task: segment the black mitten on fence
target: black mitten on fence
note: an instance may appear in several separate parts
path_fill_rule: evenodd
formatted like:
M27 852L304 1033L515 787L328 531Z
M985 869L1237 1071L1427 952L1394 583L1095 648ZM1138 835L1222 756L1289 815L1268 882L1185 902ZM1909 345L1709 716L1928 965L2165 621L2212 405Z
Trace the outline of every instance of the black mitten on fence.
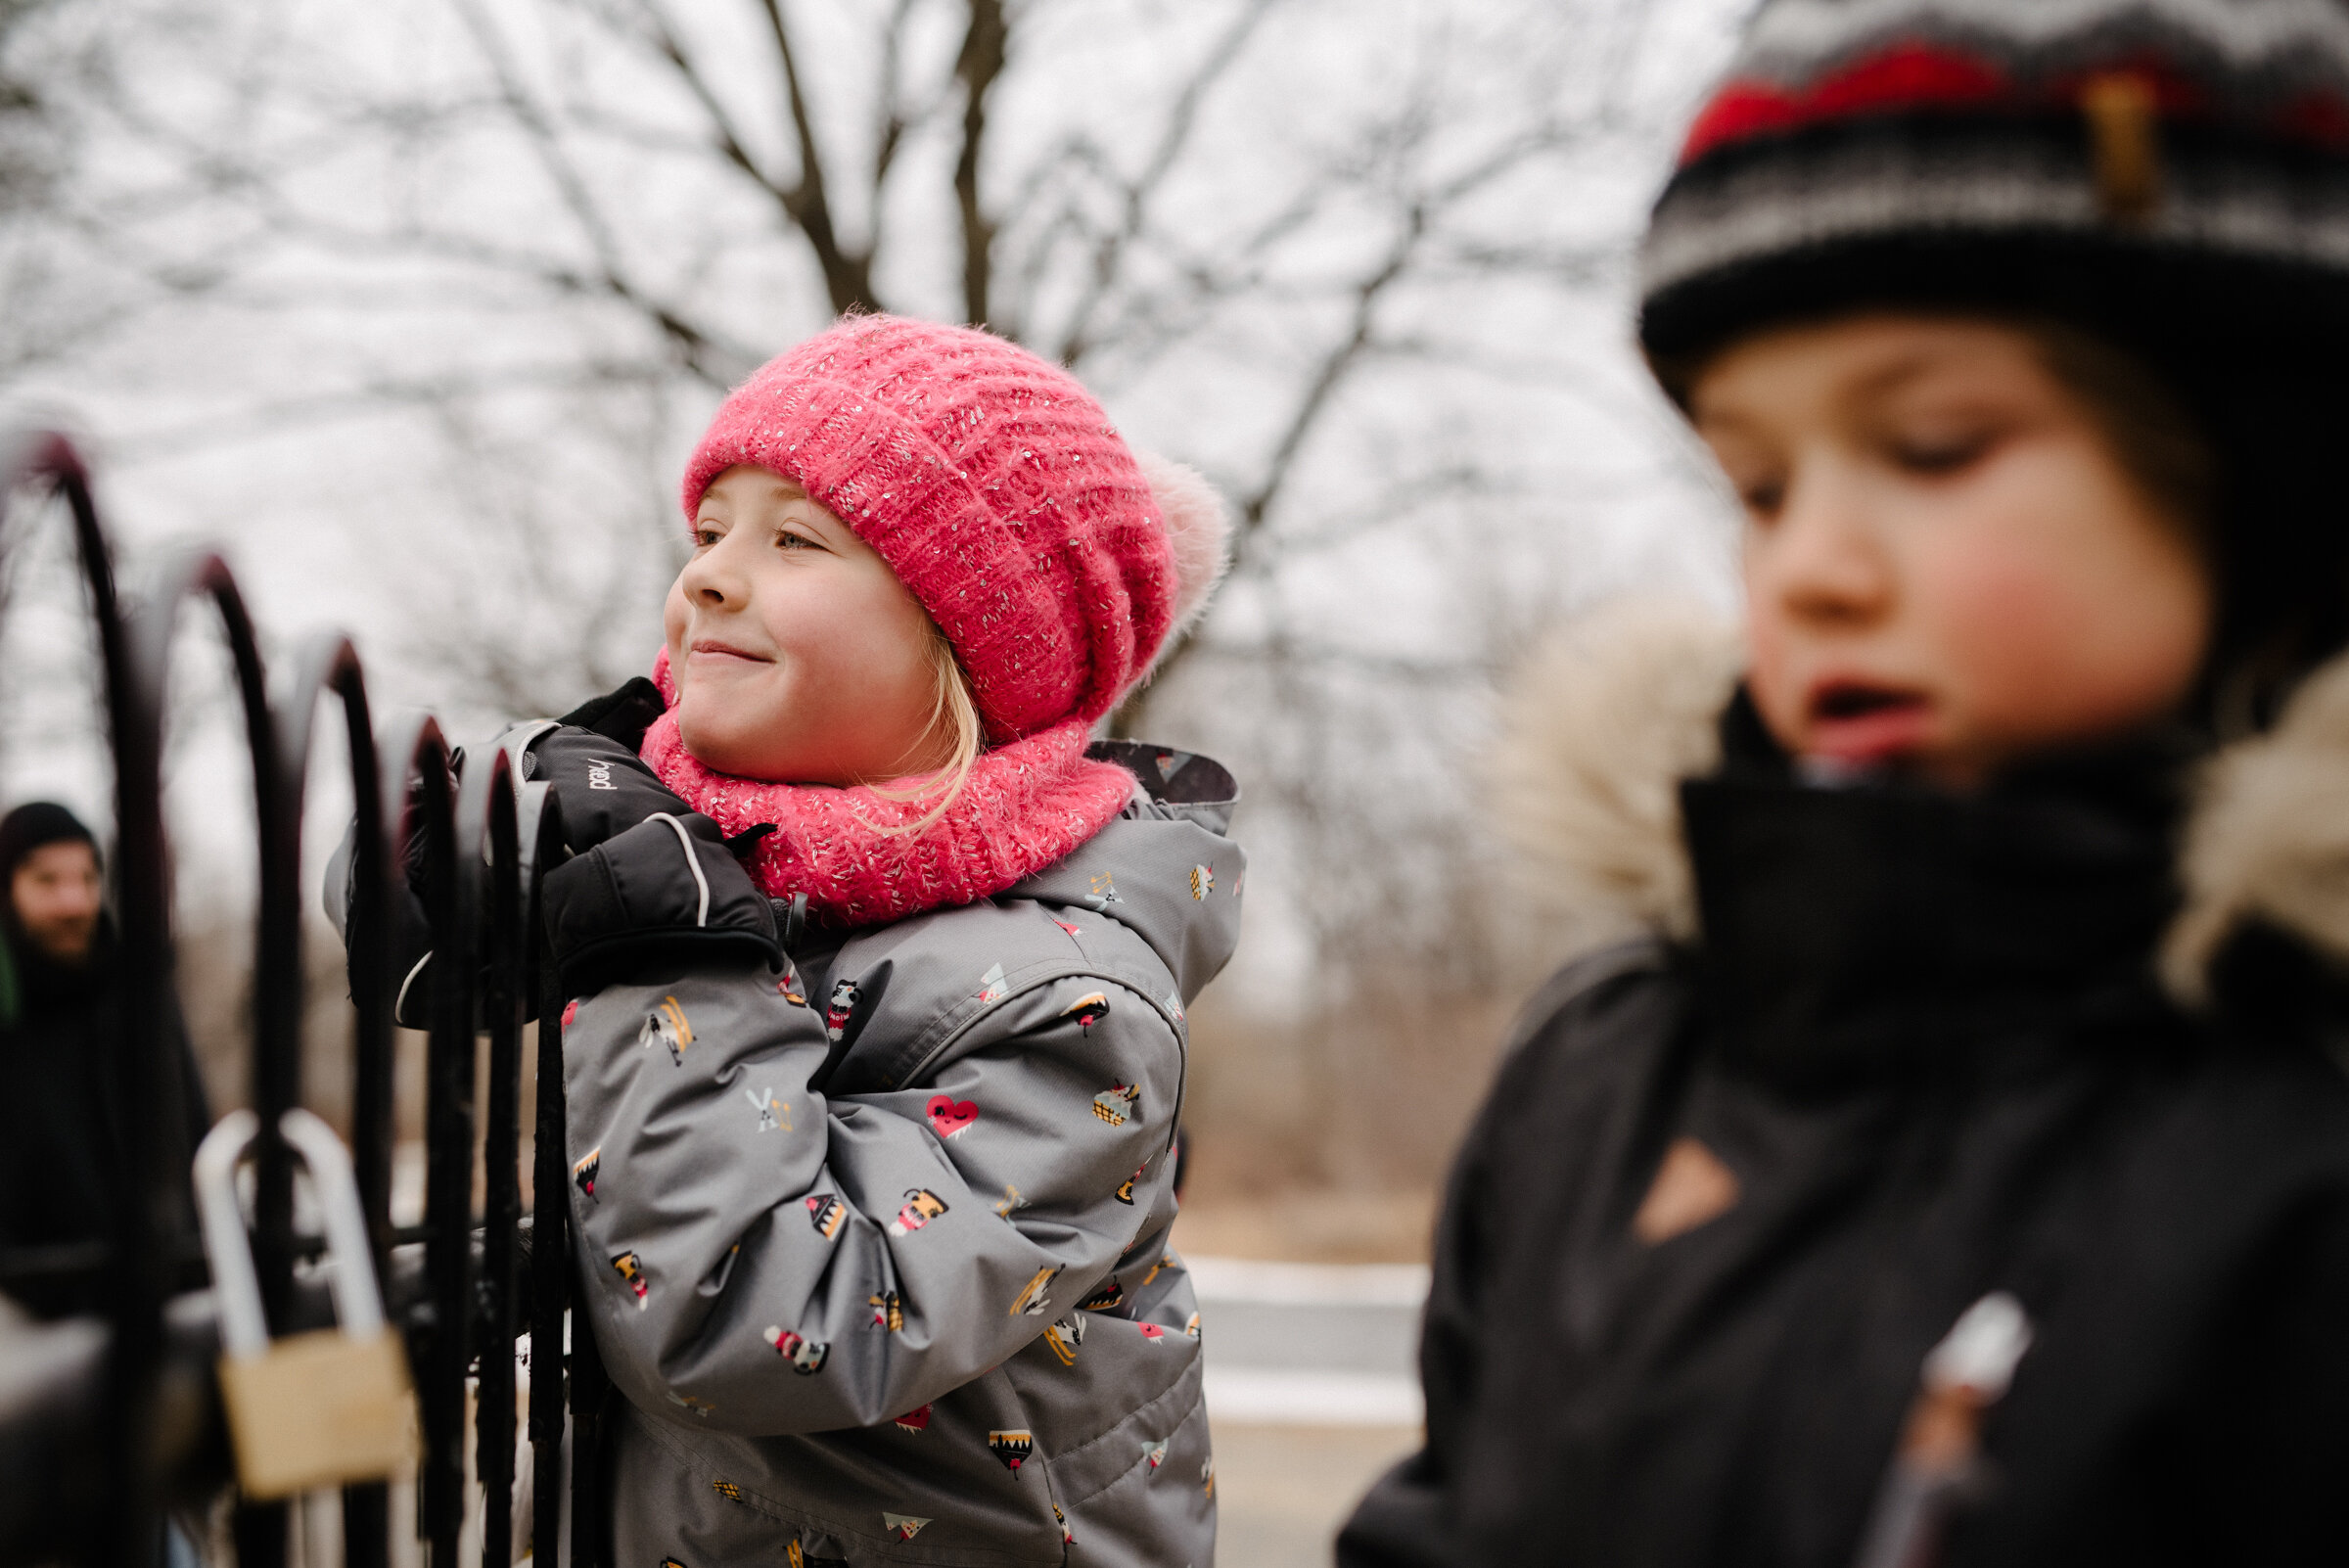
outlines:
M543 886L545 926L561 984L568 994L578 995L617 981L662 979L693 964L754 959L770 968L781 960L773 909L730 851L714 820L683 809L657 814L607 839L547 873Z
M682 817L694 809L666 786L633 750L594 730L566 725L547 732L530 744L527 777L554 785L561 803L565 843L573 853L580 854L662 812Z

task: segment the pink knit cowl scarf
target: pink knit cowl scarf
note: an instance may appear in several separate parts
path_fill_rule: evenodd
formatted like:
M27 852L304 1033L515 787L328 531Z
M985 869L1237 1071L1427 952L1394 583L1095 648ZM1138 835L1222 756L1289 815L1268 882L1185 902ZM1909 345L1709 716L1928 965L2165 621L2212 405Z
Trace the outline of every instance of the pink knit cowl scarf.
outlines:
M674 713L675 692L664 651L653 673L670 707L647 731L639 754L664 783L731 837L763 822L774 825L747 862L755 881L773 899L806 893L810 912L834 925L868 926L989 898L1071 853L1120 812L1135 788L1132 776L1118 765L1085 758L1089 725L1076 718L980 754L959 795L938 819L913 832L896 831L927 814L936 799L892 800L866 788L777 784L716 773L691 756L681 740Z

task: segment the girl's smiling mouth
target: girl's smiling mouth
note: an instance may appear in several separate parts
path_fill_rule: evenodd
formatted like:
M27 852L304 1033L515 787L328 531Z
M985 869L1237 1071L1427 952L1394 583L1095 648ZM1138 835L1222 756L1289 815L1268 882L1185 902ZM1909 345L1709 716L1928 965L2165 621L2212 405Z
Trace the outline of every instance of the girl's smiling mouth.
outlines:
M752 652L714 637L695 638L688 653L693 660L716 659L754 663L773 663L772 657Z
M1913 689L1874 684L1862 680L1834 678L1819 682L1811 695L1806 752L1849 762L1881 762L1915 752L1927 739L1932 726L1932 708L1925 695Z

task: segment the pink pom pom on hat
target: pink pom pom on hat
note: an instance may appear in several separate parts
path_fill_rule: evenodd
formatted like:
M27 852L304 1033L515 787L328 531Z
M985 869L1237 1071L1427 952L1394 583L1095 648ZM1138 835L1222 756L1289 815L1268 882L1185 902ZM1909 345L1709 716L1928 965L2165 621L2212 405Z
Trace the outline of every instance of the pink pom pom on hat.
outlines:
M1141 467L1093 396L1068 372L992 334L884 315L853 316L771 360L726 398L688 464L681 493L690 520L710 483L732 465L756 465L792 478L880 553L944 632L966 671L990 743L1011 742L1073 719L1090 724L1145 674L1177 621L1201 603L1221 567L1225 527L1221 506L1194 474L1154 462L1151 475L1172 492L1173 530Z

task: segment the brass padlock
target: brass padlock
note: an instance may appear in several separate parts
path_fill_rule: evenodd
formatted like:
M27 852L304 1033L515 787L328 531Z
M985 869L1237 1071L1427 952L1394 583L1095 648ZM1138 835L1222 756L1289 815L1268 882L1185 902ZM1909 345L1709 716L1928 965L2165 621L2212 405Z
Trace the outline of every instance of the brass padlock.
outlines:
M323 1222L339 1327L270 1340L234 1176L259 1129L251 1110L231 1111L206 1136L195 1158L194 1184L213 1284L223 1352L217 1371L242 1491L251 1499L269 1499L314 1489L391 1477L414 1460L418 1446L415 1404L400 1337L387 1324L351 1167L340 1141L323 1121L299 1107L284 1114L280 1131L306 1168Z

